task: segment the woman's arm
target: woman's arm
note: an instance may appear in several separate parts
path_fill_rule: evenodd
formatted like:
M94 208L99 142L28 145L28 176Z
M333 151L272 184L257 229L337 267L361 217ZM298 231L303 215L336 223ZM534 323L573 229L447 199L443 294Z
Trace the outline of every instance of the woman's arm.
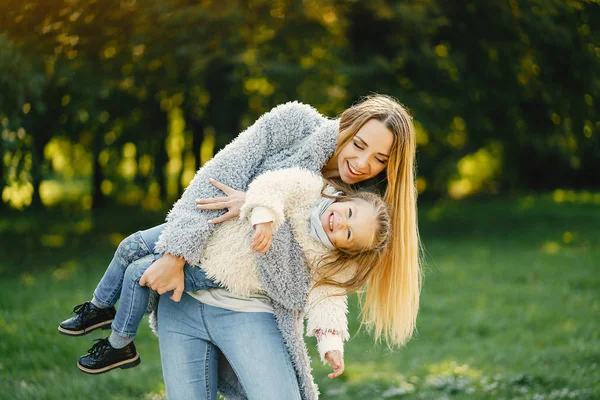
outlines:
M210 177L235 190L244 191L262 163L267 157L288 147L310 134L324 119L313 107L294 102L282 105L265 114L250 127L243 132L200 169L182 196L174 205L167 217L167 224L156 245L156 251L183 258L191 265L198 265L200 260L206 239L212 228L208 221L219 216L223 211L206 211L197 209L195 200L199 198L209 198L222 196L220 190L209 182Z

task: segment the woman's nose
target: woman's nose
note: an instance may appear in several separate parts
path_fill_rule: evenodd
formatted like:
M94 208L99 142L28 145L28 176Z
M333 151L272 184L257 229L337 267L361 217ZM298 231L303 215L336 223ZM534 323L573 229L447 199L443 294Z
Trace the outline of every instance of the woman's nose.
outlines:
M356 168L358 168L361 172L366 173L368 168L367 168L369 164L368 159L368 158L364 156L362 157L357 158L356 163Z

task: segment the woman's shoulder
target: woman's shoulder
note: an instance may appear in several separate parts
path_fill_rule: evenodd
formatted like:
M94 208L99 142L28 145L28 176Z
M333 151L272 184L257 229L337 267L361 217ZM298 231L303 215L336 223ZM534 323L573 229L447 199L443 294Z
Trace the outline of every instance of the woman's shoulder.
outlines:
M280 104L271 109L265 116L269 116L273 118L280 118L289 121L316 121L327 120L328 118L317 111L313 106L297 101L292 101Z

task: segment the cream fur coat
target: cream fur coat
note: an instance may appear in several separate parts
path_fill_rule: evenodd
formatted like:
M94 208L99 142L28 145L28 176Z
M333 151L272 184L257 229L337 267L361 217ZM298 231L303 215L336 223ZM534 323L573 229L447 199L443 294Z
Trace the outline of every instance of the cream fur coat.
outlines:
M253 210L259 207L268 209L273 218L273 232L277 231L285 220L290 223L294 236L301 248L307 263L313 268L330 250L309 234L309 218L311 210L322 198L323 181L321 177L313 172L297 168L291 168L263 173L249 185L239 219L230 220L218 225L208 239L200 264L208 277L238 295L247 296L254 293L265 293L260 280L255 254L250 247L250 239L254 233L249 219ZM347 313L347 297L341 294L339 289L329 286L320 286L310 291L305 309L307 317L307 336L314 336L316 331L336 331L342 340L348 340Z

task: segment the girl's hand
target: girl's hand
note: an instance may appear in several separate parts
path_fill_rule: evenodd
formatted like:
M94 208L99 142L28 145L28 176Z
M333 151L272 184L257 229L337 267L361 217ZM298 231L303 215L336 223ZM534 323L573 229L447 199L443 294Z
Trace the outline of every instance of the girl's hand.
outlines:
M169 297L175 302L179 302L182 296L184 288L184 274L183 270L185 263L185 259L165 253L162 257L149 266L140 279L139 286L146 286L156 291L161 295L172 290L175 292Z
M334 350L326 353L325 358L333 368L333 372L328 374L328 377L331 379L335 378L339 376L343 373L345 368L344 363L344 359L340 351Z
M263 255L268 251L271 245L272 241L272 222L266 222L266 223L255 224L255 233L253 237L251 247L253 251L259 252Z
M196 207L203 210L215 210L228 209L228 212L219 217L209 221L208 222L212 224L216 224L239 216L241 208L245 201L245 192L236 190L211 178L210 177L209 182L226 194L226 197L218 197L202 199L196 199Z

